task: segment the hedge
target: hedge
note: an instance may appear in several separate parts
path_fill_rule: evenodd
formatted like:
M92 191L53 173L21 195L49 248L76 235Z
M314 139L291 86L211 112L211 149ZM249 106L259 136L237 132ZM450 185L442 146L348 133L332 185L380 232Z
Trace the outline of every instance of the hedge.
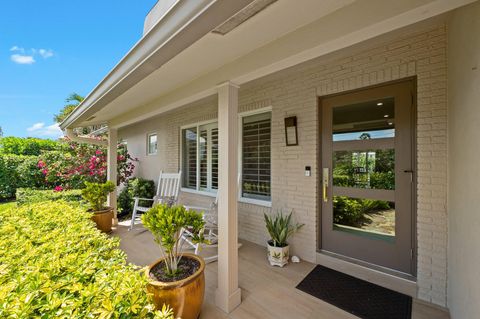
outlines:
M0 201L14 198L15 194L17 188L25 187L38 188L43 188L45 185L43 173L38 168L38 158L35 156L11 155L0 155Z
M119 249L119 239L110 238L95 229L88 213L65 202L43 202L0 211L0 318L156 318L173 319L173 315L154 310L145 290L146 279L134 266L126 263L126 254Z
M27 188L19 188L16 192L16 201L19 206L26 204L37 203L47 201L54 201L63 200L67 202L73 202L78 203L83 201L82 199L81 190L66 190L62 191L44 190L39 190Z
M43 152L58 149L61 145L59 142L51 140L35 138L5 137L0 138L0 154L27 155L34 155L38 156Z

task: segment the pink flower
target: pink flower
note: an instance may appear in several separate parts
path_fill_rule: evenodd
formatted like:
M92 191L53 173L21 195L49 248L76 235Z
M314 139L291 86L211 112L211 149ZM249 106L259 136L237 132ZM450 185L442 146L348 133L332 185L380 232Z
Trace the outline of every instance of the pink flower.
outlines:
M63 191L63 187L61 186L56 186L54 189L55 192L59 192Z
M45 167L46 164L42 161L40 160L37 165L38 168L42 168Z
M100 150L96 150L95 153L97 155L101 155L102 153L102 151Z
M43 169L42 172L44 175L47 175L48 171L47 169Z

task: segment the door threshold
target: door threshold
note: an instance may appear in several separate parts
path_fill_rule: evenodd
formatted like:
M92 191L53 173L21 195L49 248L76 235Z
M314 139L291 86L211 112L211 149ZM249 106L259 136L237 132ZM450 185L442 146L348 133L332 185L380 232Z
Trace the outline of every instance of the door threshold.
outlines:
M417 295L417 284L416 279L414 276L383 267L330 252L321 249L316 255L316 262L321 265L344 273L366 281L410 296L416 299Z

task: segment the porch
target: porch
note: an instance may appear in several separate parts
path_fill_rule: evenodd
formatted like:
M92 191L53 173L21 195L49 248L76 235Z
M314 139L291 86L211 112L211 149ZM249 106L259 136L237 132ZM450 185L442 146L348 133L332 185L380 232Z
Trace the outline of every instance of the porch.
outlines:
M336 307L294 288L316 265L305 261L298 264L290 263L285 268L272 267L268 264L265 254L265 247L241 239L242 246L239 250L239 285L242 290L242 304L228 315L215 306L215 292L217 285L217 276L218 263L214 262L207 265L205 272L206 280L206 291L204 305L200 318L216 319L227 318L260 318L264 319L275 318L295 318L350 319L358 318ZM151 263L160 256L159 248L154 242L151 233L139 225L137 230L129 232L127 223L120 223L112 234L119 237L121 249L126 252L128 261L139 266L145 266ZM423 302L413 299L412 319L446 319L450 318L447 313Z

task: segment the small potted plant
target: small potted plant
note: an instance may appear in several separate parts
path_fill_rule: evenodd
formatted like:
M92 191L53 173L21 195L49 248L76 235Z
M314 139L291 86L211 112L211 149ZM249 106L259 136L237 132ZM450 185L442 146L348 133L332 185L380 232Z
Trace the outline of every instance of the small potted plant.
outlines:
M163 256L151 265L146 268L145 273L148 280L147 291L152 294L154 303L157 309L161 309L164 303L170 305L173 309L176 318L189 319L197 319L200 313L205 293L205 278L204 273L205 263L202 257L188 253L183 253L182 249L184 229L188 229L191 241L197 243L205 242L203 231L205 223L201 213L188 210L182 206L170 206L166 204L160 204L154 206L142 216L143 225L153 234L155 242L159 245Z
M106 206L107 196L115 190L115 186L113 182L109 181L105 183L95 183L85 182L85 187L82 191L82 195L83 199L87 201L90 207L89 211L93 212L92 220L96 223L98 229L104 232L111 232L112 227L113 213L113 208Z
M292 211L289 215L285 216L280 212L273 216L264 215L266 226L271 239L267 243L267 255L271 266L278 266L282 267L288 263L289 257L289 246L287 242L288 238L299 229L305 225L303 224L298 224L292 225Z

